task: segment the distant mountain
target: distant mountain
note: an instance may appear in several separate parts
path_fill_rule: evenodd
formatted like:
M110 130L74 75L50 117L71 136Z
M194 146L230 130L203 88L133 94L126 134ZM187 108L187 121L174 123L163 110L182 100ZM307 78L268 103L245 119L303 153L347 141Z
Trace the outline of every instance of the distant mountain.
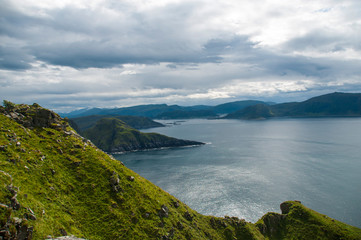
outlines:
M92 115L90 116L86 116L75 118L68 119L70 124L74 129L80 133L87 129L91 128L95 125L97 121L103 118L107 118L112 117L118 119L122 121L131 127L139 130L142 129L153 128L158 127L162 127L166 126L162 124L154 121L149 118L140 116L116 116L96 115Z
M262 101L252 100L246 100L244 101L238 101L221 104L214 107L212 109L215 113L220 114L226 114L234 112L245 108L249 106L260 104L268 104Z
M134 116L142 116L147 117L154 118L158 115L170 111L180 110L183 108L177 105L157 104L152 104L148 105L141 105L129 107L108 109L110 108L94 108L84 111L78 111L67 113L62 113L61 116L70 118L68 117L74 118L83 116L98 115L121 116L119 115Z
M130 107L108 109L106 108L97 108L78 110L73 112L67 113L62 113L61 117L76 118L84 116L96 115L119 116L123 115L134 116L142 116L151 118L156 119L178 119L185 118L183 119L192 118L213 118L219 115L227 114L244 108L252 105L259 104L270 104L260 101L250 100L241 101L231 102L214 106L199 105L191 106L184 106L161 104L141 105Z
M242 119L258 119L276 117L356 117L361 117L361 93L344 93L336 92L312 98L303 102L294 102L271 105L259 105L251 106L227 115L225 118Z
M198 145L202 145L203 143L194 141L184 140L174 138L163 135L156 133L142 133L139 131L130 127L120 120L116 118L102 118L92 127L88 129L83 132L83 136L89 139L98 147L104 151L109 152L119 152L151 149L165 147L174 147Z
M175 111L171 111L160 114L155 118L160 119L182 119L201 118L211 118L219 116L213 111L211 110L177 110Z
M264 119L269 118L274 116L274 115L271 111L270 106L263 104L256 104L258 105L253 105L237 111L233 113L228 114L225 118L232 119L237 119L239 118L247 120L256 119Z

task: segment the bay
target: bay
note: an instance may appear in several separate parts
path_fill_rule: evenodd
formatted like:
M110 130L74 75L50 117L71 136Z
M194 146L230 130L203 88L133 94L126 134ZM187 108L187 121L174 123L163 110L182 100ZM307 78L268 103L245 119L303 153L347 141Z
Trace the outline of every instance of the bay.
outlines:
M221 120L207 120L201 119L187 120L168 127L149 129L144 132L156 132L178 138L194 140L208 143L204 146L156 150L115 155L114 157L136 172L176 197L192 208L205 215L224 216L234 216L255 222L267 212L280 212L279 203L288 200L299 200L308 207L336 219L361 228L361 118L323 118L321 119L275 119L263 121ZM168 120L161 123L174 123Z

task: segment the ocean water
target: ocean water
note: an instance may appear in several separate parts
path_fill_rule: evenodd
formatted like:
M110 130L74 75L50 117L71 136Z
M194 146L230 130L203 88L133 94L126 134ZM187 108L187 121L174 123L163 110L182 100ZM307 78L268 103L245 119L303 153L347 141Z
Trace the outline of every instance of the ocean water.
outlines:
M208 144L202 146L156 150L114 155L128 167L176 197L192 208L205 215L224 216L234 216L255 222L268 211L279 212L279 204L287 200L299 200L306 206L331 217L361 228L361 118L323 118L321 119L278 119L262 121L222 120L187 120L168 127L148 129L144 132L156 132L174 137L200 141ZM161 123L174 123L168 120Z

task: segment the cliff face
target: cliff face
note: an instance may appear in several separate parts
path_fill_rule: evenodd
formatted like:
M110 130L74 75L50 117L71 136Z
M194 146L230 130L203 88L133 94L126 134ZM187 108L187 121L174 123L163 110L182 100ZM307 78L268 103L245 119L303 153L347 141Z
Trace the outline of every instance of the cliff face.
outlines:
M158 148L167 147L176 147L185 146L202 145L203 143L198 142L194 141L184 140L168 137L160 134L154 133L142 133L137 130L130 127L123 122L116 118L103 118L97 122L95 126L87 130L83 133L85 137L89 138L94 144L103 150L107 152L119 152L141 150Z
M316 238L321 239L337 236L333 239L361 239L361 230L339 222L312 211L295 202L289 202L282 210L286 216L268 220L268 214L256 224L249 223L242 219L226 217L222 218L200 215L183 203L124 166L123 164L100 150L91 143L74 132L67 123L56 114L37 105L16 105L11 108L0 108L0 239L43 239L68 235L94 240L99 239L232 239L302 239L305 229ZM23 112L23 108L29 109Z

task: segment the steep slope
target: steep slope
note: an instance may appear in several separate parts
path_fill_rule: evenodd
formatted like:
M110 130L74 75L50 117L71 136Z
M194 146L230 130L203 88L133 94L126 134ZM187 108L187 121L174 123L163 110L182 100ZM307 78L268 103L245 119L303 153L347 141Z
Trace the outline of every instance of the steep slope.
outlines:
M337 93L337 92L312 98L303 102L295 102L272 105L262 105L264 106L257 105L248 107L242 110L237 111L226 116L226 118L245 119L252 119L276 117L361 117L361 94L357 93ZM262 107L263 111L260 111Z
M8 105L5 109L0 107L0 234L3 239L40 239L68 235L94 240L101 239L268 239L308 239L312 238L327 239L361 239L361 230L339 222L317 213L295 202L287 202L285 206L281 207L283 214L275 220L271 217L274 213L267 214L256 224L249 223L241 219L228 217L222 218L200 215L175 198L124 166L121 162L114 159L97 148L91 143L74 132L64 120L52 112L35 104L31 106L25 105Z
M103 150L107 152L118 152L140 150L151 149L165 147L176 147L185 146L202 145L203 143L198 142L194 141L184 140L168 137L160 134L154 133L142 133L137 130L130 127L123 122L116 118L103 118L96 123L95 126L84 131L83 135L87 138L91 140L94 144Z
M79 133L94 126L99 119L112 117L116 118L122 121L131 127L140 130L138 129L143 129L159 127L164 127L164 125L158 122L153 121L149 118L140 116L117 116L97 115L89 115L91 116L87 116L75 118L68 119L71 126L75 129L74 126L75 126L79 129Z

